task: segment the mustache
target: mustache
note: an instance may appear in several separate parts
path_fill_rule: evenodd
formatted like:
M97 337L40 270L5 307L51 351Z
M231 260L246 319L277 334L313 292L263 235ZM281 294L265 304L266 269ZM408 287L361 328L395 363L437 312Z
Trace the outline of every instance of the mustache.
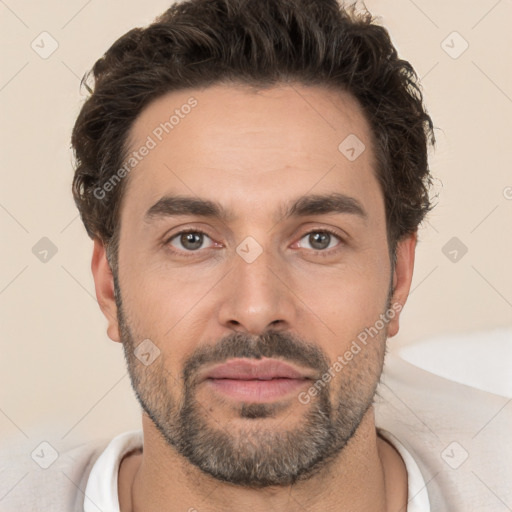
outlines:
M200 367L206 364L215 363L222 363L232 358L239 358L260 359L264 357L283 359L291 363L295 363L317 371L319 376L323 374L330 368L328 360L322 351L315 345L306 341L291 333L273 330L269 330L259 336L252 336L242 332L231 333L214 344L207 344L198 348L186 363L183 369L183 378L186 383L192 383Z

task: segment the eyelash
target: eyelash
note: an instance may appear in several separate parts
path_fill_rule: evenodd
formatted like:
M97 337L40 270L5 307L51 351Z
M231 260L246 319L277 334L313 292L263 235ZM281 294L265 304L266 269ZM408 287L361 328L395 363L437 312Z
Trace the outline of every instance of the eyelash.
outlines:
M175 233L164 242L164 245L173 253L185 257L194 257L198 251L185 251L185 255L183 251L174 249L170 244L172 240L183 234L190 234L190 233L207 235L207 237L211 238L206 232L200 229L185 229L176 233ZM337 238L342 245L344 241L337 232L328 228L324 228L320 229L314 229L307 232L302 235L299 240L312 233L328 233ZM332 254L340 250L340 246L338 246L325 250L308 250L313 252L316 256L325 257L332 256Z
M326 250L316 250L312 249L312 250L316 256L325 257L329 257L335 254L341 250L341 245L344 245L344 240L338 233L333 230L326 228L320 229L314 229L307 232L302 235L299 240L312 233L328 233L338 239L340 243L336 246Z

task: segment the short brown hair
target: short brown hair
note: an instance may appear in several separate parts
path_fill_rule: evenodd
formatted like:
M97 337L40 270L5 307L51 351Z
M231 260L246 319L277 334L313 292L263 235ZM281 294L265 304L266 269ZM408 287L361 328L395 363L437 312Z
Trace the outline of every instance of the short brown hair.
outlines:
M187 0L175 4L146 28L134 28L118 39L93 66L94 85L90 96L81 109L72 133L72 143L77 164L72 187L74 198L89 236L104 241L117 266L117 253L120 205L127 179L122 180L106 197L98 199L94 191L103 186L123 164L127 151L127 135L136 118L148 103L165 93L182 89L220 84L237 84L263 88L294 82L306 85L316 85L349 92L358 100L371 126L378 166L376 171L385 199L388 241L394 255L395 243L406 235L414 233L430 207L429 188L431 182L427 156L429 143L435 144L432 120L425 110L417 76L409 62L399 58L386 29L376 24L370 13L356 10L355 5L344 7L335 0Z

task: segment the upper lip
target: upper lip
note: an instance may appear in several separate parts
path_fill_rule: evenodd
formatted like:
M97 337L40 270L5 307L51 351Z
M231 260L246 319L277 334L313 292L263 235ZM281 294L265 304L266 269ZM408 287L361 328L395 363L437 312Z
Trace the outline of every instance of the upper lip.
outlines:
M268 380L277 378L306 379L312 378L311 373L302 371L288 363L276 359L264 358L259 360L249 359L232 359L225 363L216 366L205 372L203 380L210 379L259 380Z

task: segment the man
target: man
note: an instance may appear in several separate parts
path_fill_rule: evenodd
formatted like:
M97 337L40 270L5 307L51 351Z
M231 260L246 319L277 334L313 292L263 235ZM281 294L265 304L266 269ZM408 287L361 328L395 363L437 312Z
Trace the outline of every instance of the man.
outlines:
M444 463L433 440L407 417L396 417L396 380L409 374L411 389L426 383L424 407L437 381L398 362L391 362L388 384L379 391L381 421L377 424L374 403L384 364L387 338L396 335L411 283L418 226L430 208L427 146L434 143L433 124L425 109L411 64L399 59L385 29L375 24L369 14L343 8L333 0L190 0L174 5L146 29L135 29L122 36L93 67L94 90L80 112L72 136L77 165L72 191L89 236L94 240L92 266L98 302L108 322L108 337L122 344L133 387L142 409L142 432L124 432L107 446L77 449L71 458L80 470L66 477L77 486L61 501L77 510L166 511L379 511L498 510L488 499L476 507L467 477L439 476ZM447 386L448 411L455 402Z

